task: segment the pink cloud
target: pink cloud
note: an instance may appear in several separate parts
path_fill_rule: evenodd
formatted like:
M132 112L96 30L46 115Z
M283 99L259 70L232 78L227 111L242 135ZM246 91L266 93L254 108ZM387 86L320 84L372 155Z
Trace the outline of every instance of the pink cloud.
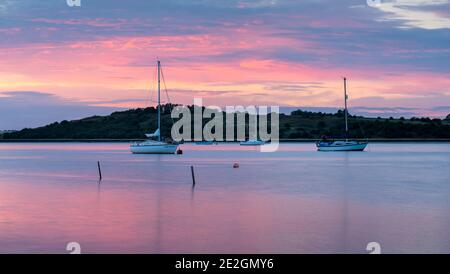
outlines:
M18 34L22 32L22 29L18 27L13 27L11 28L0 28L0 33L8 35L14 35Z
M6 48L0 52L0 73L11 76L0 81L0 90L52 90L60 96L102 104L105 100L139 98L147 97L156 56L162 60L168 86L177 92L173 101L183 103L191 103L194 96L200 95L212 104L274 104L290 106L300 105L307 106L341 106L342 88L341 76L350 77L351 93L353 99L370 97L376 95L399 104L413 104L410 99L434 93L443 96L448 95L449 77L445 74L415 71L408 67L399 65L386 67L374 65L364 69L352 64L339 67L326 65L326 57L342 53L339 49L325 47L312 39L306 40L271 35L270 31L261 26L241 27L227 27L215 33L184 35L118 36L101 39L30 45ZM282 61L275 58L268 58L263 53L270 52L276 47L288 47L303 53L322 56L325 62ZM101 19L94 19L88 21L35 19L52 24L89 24L95 26L117 26L127 23L124 21L111 22ZM320 88L311 86L309 90L276 90L266 88L272 84L300 84L306 82L320 82L324 84ZM142 101L128 102L108 104L110 105L128 107L144 106ZM369 106L379 104L368 101ZM395 45L389 48L395 49Z

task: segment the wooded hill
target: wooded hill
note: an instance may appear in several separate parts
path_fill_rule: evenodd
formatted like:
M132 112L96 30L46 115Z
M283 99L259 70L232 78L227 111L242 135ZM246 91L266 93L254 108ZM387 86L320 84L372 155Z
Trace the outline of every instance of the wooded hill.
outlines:
M156 116L157 110L153 107L144 109L132 109L125 111L115 112L107 116L95 116L77 120L56 122L42 127L31 129L24 129L16 132L4 133L0 136L0 139L11 140L54 139L73 139L77 140L98 139L145 139L145 133L153 132L157 126ZM357 116L350 116L349 123L351 135L356 138L383 139L450 139L450 115L445 119L416 118L406 119L402 118L398 119L368 118ZM312 112L297 110L288 115L280 114L280 139L317 139L323 136L342 136L344 127L344 111L339 111L334 114ZM169 115L174 105L164 105L162 119L162 136L169 136L173 121ZM191 113L194 107L190 106ZM204 119L204 124L209 121Z

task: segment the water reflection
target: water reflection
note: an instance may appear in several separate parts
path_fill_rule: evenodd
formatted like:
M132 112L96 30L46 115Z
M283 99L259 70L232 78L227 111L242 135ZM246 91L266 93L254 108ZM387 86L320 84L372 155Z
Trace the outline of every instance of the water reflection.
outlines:
M216 146L212 148L184 146L185 155L142 156L130 155L125 144L45 144L43 148L35 144L0 144L0 252L65 253L66 243L74 241L81 243L84 252L129 253L332 253L356 252L364 254L367 243L374 241L382 243L383 252L449 252L450 238L449 194L450 190L448 169L450 146L446 144L417 144L411 145L373 144L370 152L362 153L316 153L311 144L283 144L279 153L265 154L230 145ZM102 162L103 180L97 183L97 169L92 160ZM195 165L197 184L192 188L190 165ZM240 169L231 169L234 162L240 162Z

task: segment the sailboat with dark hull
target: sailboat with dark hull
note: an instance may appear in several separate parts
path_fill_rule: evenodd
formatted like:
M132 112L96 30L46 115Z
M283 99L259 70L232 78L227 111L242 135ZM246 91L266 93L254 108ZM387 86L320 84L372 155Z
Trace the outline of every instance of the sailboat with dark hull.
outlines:
M344 78L344 86L345 104L345 108L344 112L345 116L345 140L329 140L325 139L317 142L316 144L318 151L364 151L368 144L368 141L359 141L349 140L348 112L347 101L348 101L347 88L347 80L348 79Z
M174 143L164 142L161 137L161 105L160 101L161 77L161 64L159 60L157 61L158 75L158 107L157 105L158 112L157 116L158 122L158 128L154 133L150 134L145 134L148 140L141 142L131 144L130 149L133 154L174 154L177 150L178 144Z

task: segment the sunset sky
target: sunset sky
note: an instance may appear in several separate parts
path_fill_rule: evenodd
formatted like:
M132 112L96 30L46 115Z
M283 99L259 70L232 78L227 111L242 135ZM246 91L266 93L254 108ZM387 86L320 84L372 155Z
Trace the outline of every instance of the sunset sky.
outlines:
M276 105L284 107L340 107L342 103L342 75L349 78L350 105L355 113L403 116L446 116L450 111L450 0L382 0L378 6L375 0L214 0L81 0L82 7L69 7L64 0L0 0L0 124L0 129L14 129L35 126L58 120L79 118L94 114L107 114L113 110L149 106L150 89L155 87L155 64L157 57L161 60L171 101L175 103L192 104L194 97L202 97L206 105Z

